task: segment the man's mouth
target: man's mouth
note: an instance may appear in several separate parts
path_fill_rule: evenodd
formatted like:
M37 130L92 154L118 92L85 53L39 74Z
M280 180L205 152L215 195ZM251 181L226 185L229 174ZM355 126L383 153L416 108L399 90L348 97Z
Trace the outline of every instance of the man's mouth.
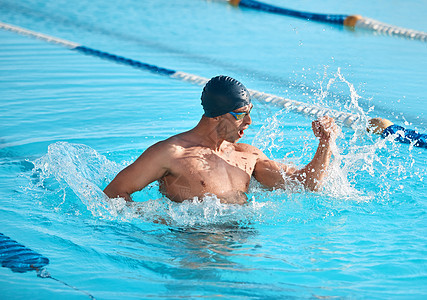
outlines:
M241 129L241 131L240 129L238 133L240 138L242 138L244 134L244 130L246 129Z

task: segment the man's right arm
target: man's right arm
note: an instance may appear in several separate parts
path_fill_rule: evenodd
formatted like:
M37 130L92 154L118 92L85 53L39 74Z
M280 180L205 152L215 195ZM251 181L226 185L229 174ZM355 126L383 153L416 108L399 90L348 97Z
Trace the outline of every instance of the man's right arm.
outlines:
M161 178L168 172L168 164L170 156L169 150L170 146L164 141L156 144L150 147L133 163L118 173L118 174L104 190L104 192L108 197L113 198L121 197L128 201L132 201L131 194L142 189L152 182Z

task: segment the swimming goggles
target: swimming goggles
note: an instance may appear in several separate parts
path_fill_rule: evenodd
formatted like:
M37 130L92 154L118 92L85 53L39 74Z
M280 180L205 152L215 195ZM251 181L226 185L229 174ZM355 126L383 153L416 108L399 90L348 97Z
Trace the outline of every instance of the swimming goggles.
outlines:
M234 112L233 111L229 112L236 120L241 120L247 115L249 115L253 107L253 106L248 110L250 111L238 113Z

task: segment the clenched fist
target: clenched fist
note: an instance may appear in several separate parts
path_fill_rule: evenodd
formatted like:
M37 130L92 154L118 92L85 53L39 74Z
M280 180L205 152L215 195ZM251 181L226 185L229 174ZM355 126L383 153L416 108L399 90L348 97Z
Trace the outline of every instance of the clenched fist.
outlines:
M339 128L331 117L325 116L324 116L320 118L319 119L312 122L312 128L314 135L320 139L320 141L325 141L329 142L334 140L336 139L339 132Z

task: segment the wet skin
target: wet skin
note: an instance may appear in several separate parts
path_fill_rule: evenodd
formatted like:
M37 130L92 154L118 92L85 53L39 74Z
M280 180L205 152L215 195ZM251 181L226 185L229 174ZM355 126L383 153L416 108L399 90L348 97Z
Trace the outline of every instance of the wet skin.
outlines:
M248 113L240 121L228 113L221 116L213 118L202 117L198 125L189 131L182 133L160 142L150 147L132 164L120 172L104 191L111 198L122 197L131 202L131 194L142 189L153 181L160 181L160 191L171 200L179 202L196 197L200 199L207 194L213 194L220 198L222 202L242 204L246 202L245 194L248 190L250 180L252 176L267 188L286 188L284 177L301 182L307 189L314 190L319 188L326 174L326 170L331 156L330 146L336 136L337 128L332 118L325 117L313 122L313 133L320 139L319 146L313 159L307 166L299 170L268 159L260 150L253 146L237 142L242 136L252 121ZM249 112L251 107L245 106L233 112Z
M173 137L170 142L172 145L171 158L172 162L169 169L160 181L161 191L169 198L174 201L180 202L190 198L197 197L202 198L206 193L214 194L220 198L223 202L243 204L246 200L245 194L248 190L250 179L253 173L255 165L257 161L258 153L249 150L248 145L240 144L224 143L219 151L217 151L197 145L185 140L185 136Z

